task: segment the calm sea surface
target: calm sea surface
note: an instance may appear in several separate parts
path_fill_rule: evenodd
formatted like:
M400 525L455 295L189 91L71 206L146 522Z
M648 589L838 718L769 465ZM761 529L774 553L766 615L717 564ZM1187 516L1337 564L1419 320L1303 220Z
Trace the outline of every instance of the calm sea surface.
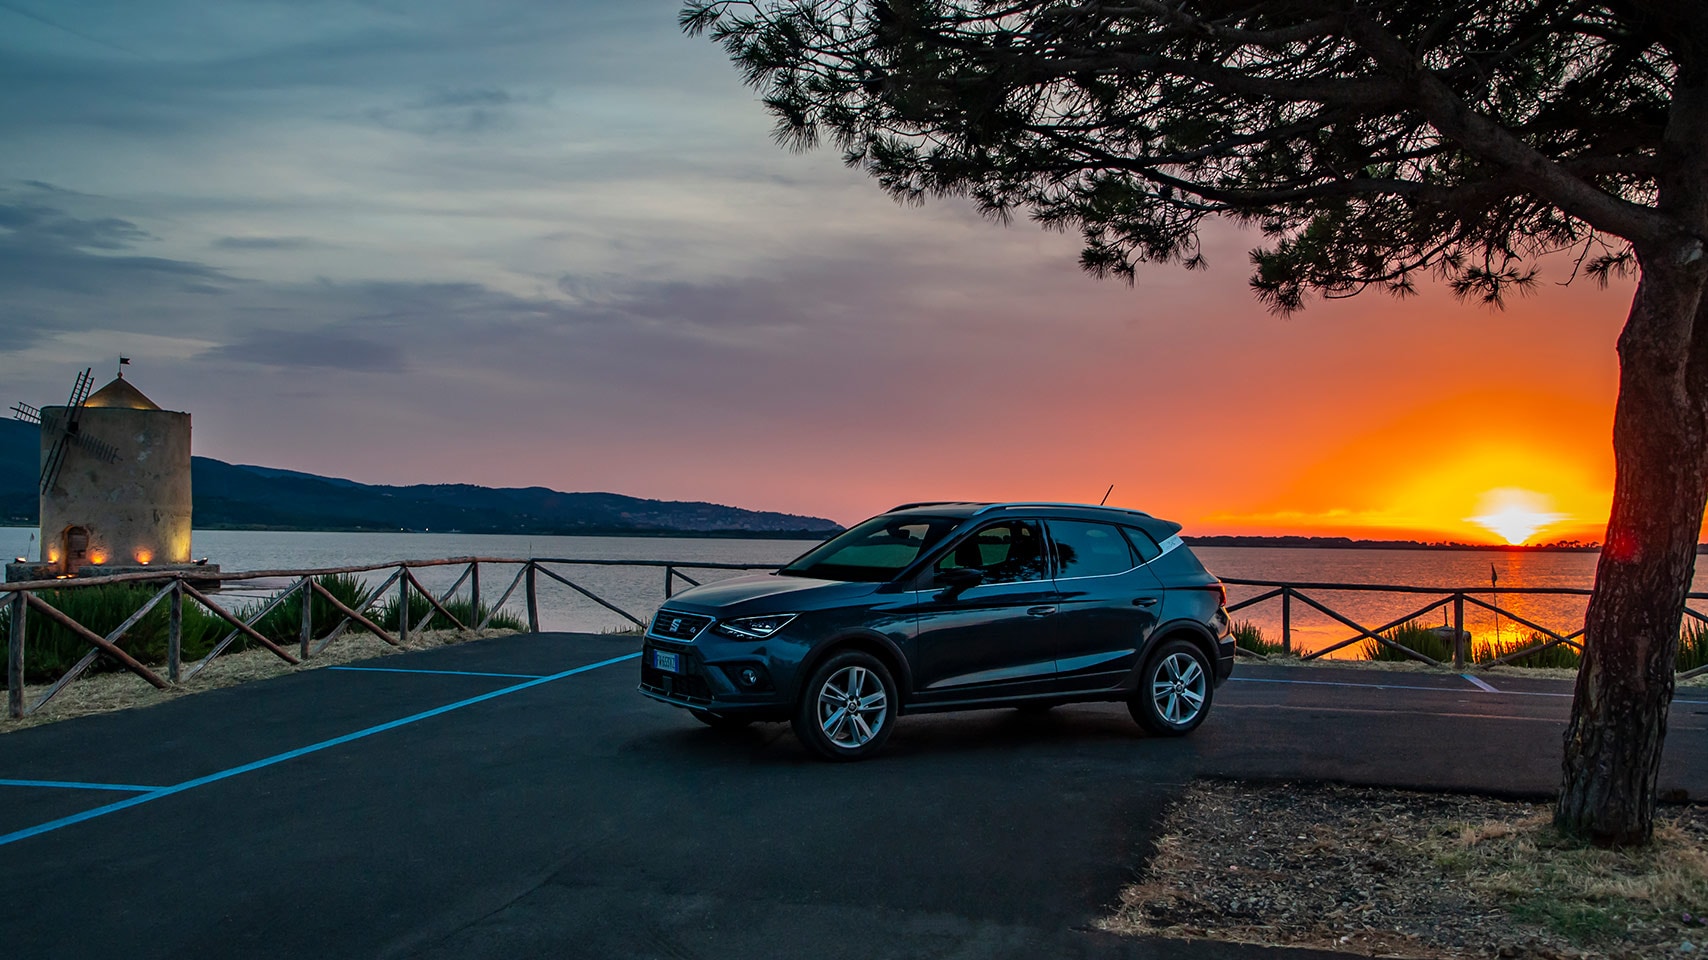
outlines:
M205 555L228 571L341 566L466 555L587 559L630 559L781 564L810 548L808 541L745 539L579 537L442 534L367 534L316 532L199 531L194 534L195 554ZM1201 547L1195 550L1214 574L1224 577L1284 581L1411 585L1437 587L1488 587L1492 565L1499 587L1589 587L1597 558L1591 553L1509 553L1486 551L1436 551ZM572 580L644 619L662 602L662 569L556 566ZM598 631L623 628L626 621L543 576L539 582L542 625L549 629ZM1436 597L1324 590L1308 594L1362 624L1374 627L1407 614ZM1503 595L1497 605L1566 634L1582 625L1584 598ZM1295 600L1292 613L1294 643L1309 651L1348 638L1353 632ZM1525 636L1530 632L1507 619L1467 605L1466 622L1478 641ZM1235 613L1236 619L1250 619L1278 639L1281 612L1278 600L1272 600ZM36 555L30 542L35 529L0 527L0 556ZM483 595L490 603L508 585L517 568L482 568ZM462 570L449 567L418 572L429 588L444 589ZM1257 595L1263 588L1232 586L1231 601ZM1707 565L1699 564L1694 590L1708 593ZM726 571L688 571L702 581L733 575ZM1444 610L1437 610L1423 619L1444 624ZM259 596L281 584L264 584L252 592ZM520 589L510 602L519 611ZM1708 600L1694 606L1708 613Z

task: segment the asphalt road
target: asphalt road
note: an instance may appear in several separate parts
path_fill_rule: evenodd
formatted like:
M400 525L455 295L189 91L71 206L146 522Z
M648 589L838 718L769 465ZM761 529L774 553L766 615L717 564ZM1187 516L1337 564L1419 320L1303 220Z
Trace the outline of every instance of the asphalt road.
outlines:
M1069 706L1038 718L1002 710L904 719L881 757L859 765L812 762L781 724L722 735L636 693L632 640L550 633L480 642L299 674L176 700L153 708L67 721L0 737L0 945L17 957L498 957L989 958L1294 958L1329 955L1210 944L1118 939L1089 930L1146 854L1157 819L1183 783L1200 776L1308 779L1544 796L1555 782L1569 691L1563 683L1494 679L1495 691L1453 676L1240 666L1204 727L1184 741L1144 738L1120 706ZM1662 787L1708 797L1708 691L1685 691L1675 705Z

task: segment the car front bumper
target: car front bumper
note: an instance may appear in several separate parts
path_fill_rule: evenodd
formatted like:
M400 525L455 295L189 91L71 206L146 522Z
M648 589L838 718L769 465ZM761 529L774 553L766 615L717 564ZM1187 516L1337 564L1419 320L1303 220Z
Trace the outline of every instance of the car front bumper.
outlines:
M790 712L788 700L778 687L771 665L761 656L709 660L700 644L672 642L649 636L643 640L639 691L649 698L675 706L733 716L787 718ZM655 651L676 657L676 670L660 669L655 659ZM757 682L745 682L744 671L758 678Z

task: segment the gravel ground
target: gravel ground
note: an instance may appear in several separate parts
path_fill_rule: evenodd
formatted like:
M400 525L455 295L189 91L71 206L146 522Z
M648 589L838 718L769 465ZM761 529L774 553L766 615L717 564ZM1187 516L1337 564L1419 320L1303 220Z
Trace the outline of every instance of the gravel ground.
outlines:
M1655 846L1639 852L1594 850L1560 842L1551 832L1548 806L1483 798L1342 787L1201 782L1192 786L1169 814L1154 855L1104 927L1115 932L1334 949L1369 956L1420 958L1596 958L1623 960L1703 956L1708 950L1708 900L1708 806L1662 807Z

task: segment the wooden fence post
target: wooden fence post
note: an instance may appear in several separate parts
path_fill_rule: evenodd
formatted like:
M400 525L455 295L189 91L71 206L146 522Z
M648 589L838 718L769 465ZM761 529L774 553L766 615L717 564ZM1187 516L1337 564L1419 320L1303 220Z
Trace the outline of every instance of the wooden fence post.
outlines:
M409 577L400 575L399 580L399 606L398 639L399 644L406 644L408 640L410 622L409 611ZM400 566L400 572L405 569Z
M8 714L15 719L22 718L24 714L25 619L27 607L22 590L11 593L10 606L10 631L8 647Z
M529 560L525 569L525 593L529 632L537 633L540 629L538 609L536 566L534 560Z
M1290 587L1283 586L1282 591L1282 638L1283 654L1292 654L1291 633L1291 607L1292 591Z
M168 680L176 685L181 680L183 607L182 580L175 577L169 599L169 625L167 645L168 671Z
M1468 641L1464 628L1464 594L1454 593L1453 616L1455 663L1456 668L1463 669Z
M311 577L305 577L300 585L301 612L299 629L300 659L306 660L310 657L313 629L313 607L314 593L310 586Z
M674 567L666 565L665 569L664 578L664 599L669 600L672 596L674 576Z
M470 617L471 627L477 626L483 617L480 609L481 595L479 573L479 560L471 561L469 580L470 578L470 604L471 608Z

